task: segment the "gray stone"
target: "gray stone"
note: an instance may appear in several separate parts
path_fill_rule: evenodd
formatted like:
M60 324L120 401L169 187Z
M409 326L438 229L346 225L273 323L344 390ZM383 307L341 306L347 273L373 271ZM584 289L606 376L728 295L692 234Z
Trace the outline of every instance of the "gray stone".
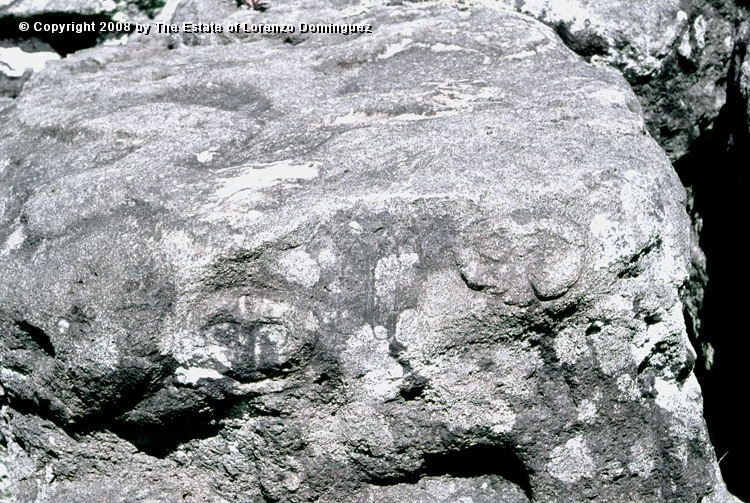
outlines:
M481 476L468 479L454 479L447 477L424 477L414 484L399 484L388 486L369 486L356 496L356 501L364 503L390 503L396 501L419 503L450 503L455 502L494 503L498 502L517 503L529 502L526 496L517 486L497 477L487 476Z
M735 52L737 59L737 63L740 67L738 72L739 76L738 83L740 99L745 106L745 118L750 132L750 57L748 57L748 48L750 45L750 21L745 21L740 27L735 48Z
M0 72L0 109L2 109L6 102L5 100L14 98L18 96L27 80L31 77L32 72L30 70L18 77L12 77Z
M712 127L726 99L726 80L736 33L735 26L740 15L732 1L683 0L639 1L603 0L502 0L504 4L534 17L555 28L571 48L594 62L615 66L621 70L640 98L648 128L673 161L686 154L693 141Z
M14 499L12 497L10 490L10 481L8 476L7 461L7 452L4 446L0 444L0 503L13 503ZM0 440L3 440L1 436Z
M40 70L48 60L60 59L59 54L52 52L48 46L42 50L38 51L33 50L28 52L23 49L26 47L15 46L9 47L3 46L9 44L0 44L0 99L7 98L16 98L21 92L24 85L35 71ZM0 103L0 109L4 106Z
M463 12L435 6L379 8L328 18L332 22L372 24L374 35L240 36L146 39L121 47L102 47L48 63L10 107L0 110L0 383L5 391L0 426L7 442L14 493L19 503L182 502L486 502L671 501L730 502L703 422L701 392L691 370L696 356L686 336L681 295L690 275L691 232L684 191L665 154L646 132L638 101L617 70L588 65L544 25L516 13L480 8ZM232 20L262 19L255 11L237 11Z

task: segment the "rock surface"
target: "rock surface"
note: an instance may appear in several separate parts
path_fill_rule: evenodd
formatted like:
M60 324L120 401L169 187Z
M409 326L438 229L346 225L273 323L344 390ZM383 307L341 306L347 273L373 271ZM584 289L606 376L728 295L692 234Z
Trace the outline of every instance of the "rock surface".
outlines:
M531 16L554 28L571 49L593 62L613 66L621 70L634 89L641 102L648 130L665 150L673 162L684 156L694 141L712 128L726 100L726 84L733 49L739 36L737 26L747 14L745 7L737 7L732 0L673 0L626 2L619 0L499 0L499 4ZM105 20L146 22L158 15L158 21L188 22L218 20L224 21L239 1L215 2L183 1L177 15L172 16L180 0L45 0L0 0L0 20L52 15L72 15L79 21L90 15ZM355 6L335 0L294 5L293 10L299 12L301 8L323 23L329 21L322 13L346 6L352 12L365 11L376 4L395 4L401 0L367 1ZM0 96L16 97L26 79L0 76ZM273 2L272 15L281 12L290 13L289 2ZM465 4L488 3L484 0L443 0Z
M123 47L102 47L50 63L30 80L21 96L0 110L0 382L4 393L0 427L7 442L15 495L20 503L155 502L525 502L736 501L725 490L703 420L701 393L692 371L696 356L687 339L680 296L689 278L691 240L684 191L667 158L646 131L637 99L617 71L588 65L564 46L551 29L516 13L479 8L464 12L438 7L392 7L328 20L374 25L376 34L183 38L174 51L154 39ZM257 13L244 11L232 19L252 21Z
M12 503L14 500L10 491L10 481L8 476L7 461L7 451L3 442L0 445L0 503ZM4 442L4 437L0 437L0 441Z
M16 98L20 93L24 85L34 71L38 71L42 69L47 61L61 58L48 46L34 47L35 44L23 44L23 46L11 46L0 41L0 98Z
M648 128L673 161L685 155L693 141L712 127L726 99L726 83L732 51L737 34L736 26L742 14L731 0L706 1L702 0L623 1L619 0L500 0L506 5L540 20L553 27L573 50L593 61L611 65L621 69L640 99Z

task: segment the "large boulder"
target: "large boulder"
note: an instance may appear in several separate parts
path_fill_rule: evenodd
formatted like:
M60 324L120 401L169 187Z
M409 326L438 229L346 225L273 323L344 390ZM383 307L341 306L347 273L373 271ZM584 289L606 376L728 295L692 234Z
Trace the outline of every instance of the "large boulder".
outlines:
M685 193L665 154L647 133L637 99L617 70L588 65L545 26L517 13L479 8L463 12L435 6L379 8L329 18L330 22L373 26L374 34L210 35L162 44L146 37L125 47L101 47L46 64L13 103L0 109L0 345L1 421L16 499L21 503L158 502L488 502L668 501L730 502L703 422L701 392L692 370L696 356L686 336L681 297L690 278L690 228Z

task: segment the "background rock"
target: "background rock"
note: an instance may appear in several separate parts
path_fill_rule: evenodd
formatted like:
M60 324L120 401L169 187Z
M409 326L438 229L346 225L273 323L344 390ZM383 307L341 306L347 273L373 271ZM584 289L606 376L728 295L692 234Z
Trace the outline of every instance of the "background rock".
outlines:
M33 71L38 71L39 53L51 51L60 57L102 43L125 42L131 29L127 31L125 23L151 22L161 11L170 16L174 9L174 0L169 5L163 0L0 0L0 97L16 97ZM32 27L38 22L43 24L48 23L67 24L71 23L93 25L96 29L75 33L53 33L49 31L37 31ZM101 23L122 23L119 28L113 24L114 30L103 30ZM31 28L25 31L18 29L21 22L28 22ZM23 50L22 58L8 52ZM22 75L26 69L28 74L23 77L17 75L19 68Z
M502 0L509 6L534 17L553 27L569 47L589 60L618 67L632 85L642 104L648 128L673 161L685 155L693 141L712 127L726 99L726 81L740 13L732 1L673 0L663 1L640 1L600 0L589 2L574 0Z
M0 503L11 503L13 500L10 490L10 481L8 475L7 462L8 464L7 456L7 452L4 445L0 445Z
M691 240L685 192L664 153L647 133L637 100L617 71L585 64L549 28L512 12L398 7L328 18L375 25L374 36L181 37L82 52L50 65L33 77L14 104L0 111L0 276L1 383L6 393L0 426L7 441L16 496L20 502L183 501L402 501L498 498L504 501L573 502L597 497L603 501L729 501L703 421L700 390L692 372L696 356L686 336L681 297L689 281ZM241 10L232 20L270 19Z
M705 293L705 300L700 311L700 332L696 332L696 345L702 348L696 371L705 393L705 414L717 454L724 458L721 467L728 485L746 500L750 497L744 454L750 447L750 435L742 419L742 405L735 402L730 394L734 383L746 383L744 356L750 348L747 337L742 336L744 325L738 318L726 316L728 312L740 312L744 308L742 302L744 285L750 282L750 276L745 266L745 255L738 245L738 228L743 230L750 218L744 195L747 191L747 160L750 156L750 132L747 126L747 94L743 93L742 70L746 60L747 30L745 23L735 44L728 79L727 103L718 117L714 128L696 141L690 153L678 161L675 166L684 184L692 187L695 196L691 211L695 222L701 226L700 244L707 258L703 268L710 278ZM700 275L701 265L696 263L696 270Z
M86 16L106 16L115 21L142 21L154 17L165 5L165 0L41 0L1 0L0 5L0 18L11 18L18 20L52 15L60 17L67 15L72 15L82 19Z
M29 41L24 41L18 45L0 41L0 98L14 98L19 95L25 83L35 71L41 70L47 61L59 59L59 55L52 50L48 45L38 40L33 39Z

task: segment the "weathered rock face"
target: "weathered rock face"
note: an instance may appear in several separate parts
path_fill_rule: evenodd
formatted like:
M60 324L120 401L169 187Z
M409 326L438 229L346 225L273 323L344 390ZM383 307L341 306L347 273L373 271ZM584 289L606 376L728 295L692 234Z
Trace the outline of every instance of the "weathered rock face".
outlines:
M534 17L553 27L572 49L591 60L619 67L640 98L648 128L673 161L686 154L693 141L712 127L726 99L726 81L740 13L732 1L679 0L643 1L598 0L594 1L570 0L502 0L509 6Z
M10 489L10 481L8 476L7 463L7 451L5 447L4 437L0 437L0 503L13 503L13 498Z
M0 365L4 402L1 427L12 459L11 473L18 502L445 502L691 501L729 502L701 414L701 393L692 371L695 355L686 337L680 295L689 277L690 230L683 189L663 152L646 132L637 99L617 71L588 65L566 48L553 31L524 16L505 11L377 7L346 22L374 25L375 35L309 35L306 39L260 38L223 46L186 46L170 51L155 43L80 52L35 74L14 104L0 110Z

